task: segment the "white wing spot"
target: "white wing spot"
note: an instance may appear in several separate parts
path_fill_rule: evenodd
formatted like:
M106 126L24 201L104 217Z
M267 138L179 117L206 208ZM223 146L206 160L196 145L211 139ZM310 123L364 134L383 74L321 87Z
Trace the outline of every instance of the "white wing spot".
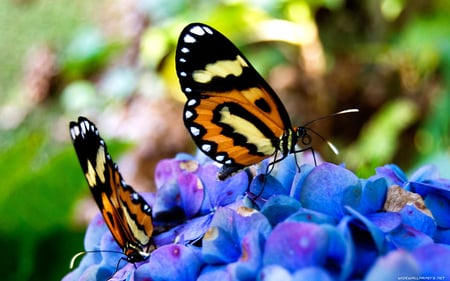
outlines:
M192 89L188 87L186 87L185 90L185 92L189 92L188 93L192 92Z
M202 150L206 152L210 152L211 148L211 145L209 144L203 144L202 146Z
M83 123L80 123L80 126L82 134L85 135L86 133L86 131L85 122L81 122Z
M186 59L182 58L181 59L180 57L179 62L184 63L186 62Z
M212 34L213 34L213 32L209 27L205 26L203 26L203 28L207 33Z
M217 155L219 156L216 156L216 161L221 162L225 159L225 156L221 155Z
M72 128L71 131L71 135L72 139L75 139L80 133L80 128L77 126L76 126Z
M185 47L183 47L182 49L181 47L181 52L184 53L188 53L189 51L189 49Z
M192 36L188 34L184 36L183 41L186 43L195 43L196 41L196 39Z
M192 135L197 136L200 134L200 130L198 128L194 127L190 127L190 132L191 130Z
M205 32L202 28L203 27L197 26L195 26L191 28L190 31L192 33L197 35L202 36L206 33Z
M180 72L180 76L185 77L187 76L186 72Z
M193 115L194 114L190 111L186 110L185 113L185 117L186 119L190 119Z
M229 164L228 165L232 164L232 160L230 159L229 159L225 161L225 164Z
M195 99L190 99L187 103L188 106L192 106L198 103L197 102Z

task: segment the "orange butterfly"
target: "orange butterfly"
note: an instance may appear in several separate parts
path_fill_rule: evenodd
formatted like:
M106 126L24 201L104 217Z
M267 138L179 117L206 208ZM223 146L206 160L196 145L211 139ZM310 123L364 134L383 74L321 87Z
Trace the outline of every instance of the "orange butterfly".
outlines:
M293 128L288 114L280 99L273 90L232 42L219 32L211 27L201 23L192 23L185 27L179 38L176 53L176 70L182 90L188 99L185 105L183 119L186 126L198 148L215 161L224 164L217 176L221 180L246 167L259 162L273 155L281 154L281 158L276 160L272 164L282 160L289 154L311 149L311 139L307 131L313 131L305 126ZM295 145L300 140L306 148L297 150ZM346 110L334 115L353 111Z
M126 184L118 170L117 166L113 161L107 151L106 145L94 124L84 117L79 117L77 122L70 122L70 133L76 153L91 192L99 208L108 227L116 241L123 251L127 258L127 261L133 263L145 260L149 257L151 251L154 250L154 244L152 238L153 229L152 218L152 209L146 202L131 186Z

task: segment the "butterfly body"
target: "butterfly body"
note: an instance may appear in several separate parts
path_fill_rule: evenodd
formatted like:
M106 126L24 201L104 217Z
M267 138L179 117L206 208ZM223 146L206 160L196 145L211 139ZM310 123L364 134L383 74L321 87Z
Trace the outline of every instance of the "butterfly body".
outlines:
M278 153L282 156L279 160L294 152L297 141L305 132L302 127L292 128L288 113L277 95L232 42L219 32L209 26L199 23L194 23L185 27L179 38L176 55L176 68L181 88L187 98L184 110L183 120L195 143L209 157L223 165L218 175L219 179L225 179L235 172Z
M118 170L117 166L113 161L107 150L106 144L100 136L98 131L94 124L84 117L79 117L78 122L70 122L70 133L76 153L92 194L112 235L127 257L127 261L134 263L144 260L148 258L153 247L152 232L153 234L152 213L152 209L146 202L130 185L126 184Z

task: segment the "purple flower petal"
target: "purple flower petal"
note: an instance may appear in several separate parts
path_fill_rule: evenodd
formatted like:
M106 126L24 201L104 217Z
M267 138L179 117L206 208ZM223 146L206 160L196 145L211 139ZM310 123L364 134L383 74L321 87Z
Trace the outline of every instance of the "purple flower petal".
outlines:
M152 205L153 216L156 221L165 222L179 222L185 220L185 213L182 207L181 199L180 190L179 186L177 182L169 182L161 186L157 191L154 203L153 207Z
M354 207L358 207L361 196L361 186L359 180L354 174L342 167L329 163L325 163L312 170L305 180L301 192L300 201L303 207L317 211L340 219L344 214L343 206L348 205Z
M223 181L217 180L218 167L212 164L208 164L201 167L198 174L205 188L205 198L201 208L203 213L207 213L221 206L225 206L232 203L248 189L248 176L244 171L236 174Z
M398 250L390 253L385 256L379 258L374 265L370 270L364 280L367 281L394 280L399 280L399 278L403 277L407 278L419 276L420 271L418 263L414 259L411 254L403 250Z
M182 244L193 243L200 240L207 231L210 225L213 215L212 213L203 216L194 218L186 221L182 224L174 227L160 234L153 237L155 243L157 247L164 245L173 243L177 241Z
M450 277L450 248L448 245L436 244L429 244L418 248L411 253L419 265L420 267L420 276L434 276L441 280L445 280L442 278Z
M319 266L325 263L328 251L328 237L325 231L320 226L310 223L285 222L277 225L267 239L263 259L264 265L279 265L287 269L292 272L305 267L318 265Z
M402 220L401 216L399 213L393 212L384 212L380 213L375 213L366 215L367 220L368 219L383 232L386 233L393 231L399 227L401 226Z
M399 186L403 186L408 180L406 175L405 174L397 165L393 164L389 164L382 167L380 167L376 168L376 175L379 176L386 178L387 181L389 186L394 184Z
M178 182L180 193L181 201L181 205L184 211L186 218L191 218L198 213L202 204L204 196L204 188L202 183L196 174L191 173L187 173L185 172L178 175Z

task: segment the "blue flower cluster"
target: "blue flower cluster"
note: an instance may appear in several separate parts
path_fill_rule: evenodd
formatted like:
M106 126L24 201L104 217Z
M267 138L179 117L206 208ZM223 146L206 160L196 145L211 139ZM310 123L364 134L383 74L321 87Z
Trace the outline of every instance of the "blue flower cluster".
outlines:
M102 251L85 255L77 269L67 275L63 280L154 280L266 280L312 280L443 280L450 277L450 180L441 178L434 166L421 167L409 179L395 164L378 168L375 175L367 179L361 179L344 167L324 162L317 167L303 165L299 173L293 155L277 164L271 174L260 173L251 180L245 170L224 181L216 180L217 167L213 162L183 154L175 158L161 161L156 168L157 193L143 195L153 209L156 224L171 224L171 229L154 237L157 248L145 262L134 264L123 262L119 268L120 254ZM86 250L120 251L99 214L92 222L86 232L85 245ZM268 161L264 161L258 169L265 172Z

